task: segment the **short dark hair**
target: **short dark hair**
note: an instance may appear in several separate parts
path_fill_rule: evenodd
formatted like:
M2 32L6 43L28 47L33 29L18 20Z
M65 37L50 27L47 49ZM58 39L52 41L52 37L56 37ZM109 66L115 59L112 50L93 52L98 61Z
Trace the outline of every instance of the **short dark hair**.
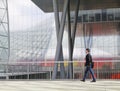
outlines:
M90 49L88 48L86 48L86 51L90 52Z

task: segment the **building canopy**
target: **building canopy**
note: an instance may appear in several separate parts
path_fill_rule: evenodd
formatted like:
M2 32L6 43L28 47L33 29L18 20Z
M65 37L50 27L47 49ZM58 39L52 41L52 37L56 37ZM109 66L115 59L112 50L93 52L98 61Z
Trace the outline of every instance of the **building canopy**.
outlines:
M120 4L120 0L80 0L80 10L85 10L100 9L115 8L119 8ZM53 12L53 0L32 0L35 4L45 12ZM59 10L62 11L63 9L63 5L65 4L63 4L65 0L58 0L59 6ZM76 3L77 0L71 0L71 8L70 6L72 12L73 9L74 10Z

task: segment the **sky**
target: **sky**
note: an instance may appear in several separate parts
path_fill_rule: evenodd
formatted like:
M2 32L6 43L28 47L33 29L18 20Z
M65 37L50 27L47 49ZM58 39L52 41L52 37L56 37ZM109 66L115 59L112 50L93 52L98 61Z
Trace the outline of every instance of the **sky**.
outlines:
M30 0L8 0L9 14L10 30L13 31L20 31L30 28L32 26L38 25L39 24L41 20L46 19L44 18L48 17L48 14L45 13L39 8Z

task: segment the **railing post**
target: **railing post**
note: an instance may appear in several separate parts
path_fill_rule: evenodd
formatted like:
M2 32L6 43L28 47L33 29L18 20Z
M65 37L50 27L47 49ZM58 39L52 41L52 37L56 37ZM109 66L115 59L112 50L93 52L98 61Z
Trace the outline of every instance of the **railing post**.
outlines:
M51 70L50 73L50 81L51 79L52 76L51 75Z
M83 66L83 72L82 77L84 77L85 67L83 63L82 62Z
M27 65L27 78L29 81L29 70L30 72L29 67L29 62Z
M4 64L6 68L6 80L9 80L8 71L8 63L6 64Z
M74 65L74 61L70 61L73 62L70 64L73 64L73 68L72 66L73 70L72 68L73 72L72 71L73 74L73 78L71 79L74 79Z
M98 63L97 61L97 79L99 79L99 71L98 68L99 70Z

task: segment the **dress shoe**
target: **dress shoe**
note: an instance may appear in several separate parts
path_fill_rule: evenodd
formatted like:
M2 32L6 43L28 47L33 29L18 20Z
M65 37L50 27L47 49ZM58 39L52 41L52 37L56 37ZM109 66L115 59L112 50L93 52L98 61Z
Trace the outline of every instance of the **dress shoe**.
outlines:
M83 82L85 82L85 80L80 80Z
M91 82L96 82L96 80L92 80Z

